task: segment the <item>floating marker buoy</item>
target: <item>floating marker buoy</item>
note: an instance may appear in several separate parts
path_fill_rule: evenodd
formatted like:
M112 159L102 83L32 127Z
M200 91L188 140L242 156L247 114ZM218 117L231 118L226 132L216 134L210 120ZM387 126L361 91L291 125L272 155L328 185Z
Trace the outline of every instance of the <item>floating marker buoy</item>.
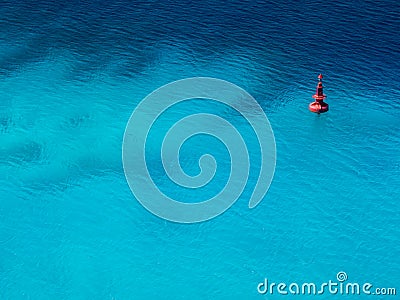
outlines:
M315 100L315 101L309 104L309 109L311 112L318 113L323 113L328 111L329 109L329 105L323 101L326 97L327 96L323 94L323 89L322 80L323 76L320 73L318 77L319 81L317 87L316 92L317 93L312 96Z

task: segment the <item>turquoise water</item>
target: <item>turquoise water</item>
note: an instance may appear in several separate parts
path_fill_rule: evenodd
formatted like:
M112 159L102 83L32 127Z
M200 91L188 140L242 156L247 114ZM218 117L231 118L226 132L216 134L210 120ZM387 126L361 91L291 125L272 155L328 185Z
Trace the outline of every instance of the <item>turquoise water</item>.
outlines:
M400 213L400 145L399 35L399 4L395 1L349 3L312 1L263 3L242 1L224 3L215 1L170 3L154 1L131 3L127 1L59 4L46 1L3 2L0 10L0 299L279 299L281 295L259 296L256 285L266 277L275 282L322 282L335 279L338 271L345 271L351 281L369 282L378 287L400 287ZM268 117L276 138L277 154L276 173L268 194L258 207L248 210L248 201L259 167L254 162L250 179L242 196L226 213L210 221L188 225L172 223L152 215L136 201L125 180L121 158L122 139L127 121L139 101L155 89L172 81L193 76L208 76L227 80L247 90L261 105ZM218 181L225 182L227 175L226 148L206 136L185 145L182 162L190 175L198 172L196 156L211 149L222 167L210 188L196 191L194 195L164 182L158 157L151 161L151 168L161 188L185 201L206 197L219 189ZM324 73L324 83L330 110L327 114L316 115L307 111L319 72ZM236 124L244 133L248 132L241 119L226 108L203 106L195 102L178 112L212 110ZM255 137L245 133L248 148L257 156ZM165 128L154 129L154 147ZM173 114L160 121L168 123L177 115ZM320 299L330 299L332 295L322 295Z

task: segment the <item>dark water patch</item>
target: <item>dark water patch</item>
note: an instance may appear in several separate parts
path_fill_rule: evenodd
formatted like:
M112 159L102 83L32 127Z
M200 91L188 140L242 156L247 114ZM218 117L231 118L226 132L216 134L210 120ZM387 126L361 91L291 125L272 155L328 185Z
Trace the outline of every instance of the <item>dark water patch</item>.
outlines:
M6 146L2 146L0 149L0 163L8 165L16 165L33 164L42 163L44 156L44 147L40 143L33 141L28 141L23 143Z
M15 125L13 121L12 116L5 114L0 114L0 133L8 133L12 127L16 126Z
M48 48L40 44L36 44L34 39L31 39L24 41L24 45L10 46L11 50L6 54L0 55L0 75L8 75L16 72L21 71L28 65L33 63L37 63L43 60L47 56L48 52Z
M90 118L89 114L82 114L84 115L79 115L72 117L71 117L67 119L66 124L73 128L82 127Z

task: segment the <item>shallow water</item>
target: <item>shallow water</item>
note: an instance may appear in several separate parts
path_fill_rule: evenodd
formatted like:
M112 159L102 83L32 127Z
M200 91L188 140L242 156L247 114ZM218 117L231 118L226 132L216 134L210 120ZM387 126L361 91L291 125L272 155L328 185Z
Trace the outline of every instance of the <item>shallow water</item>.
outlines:
M354 5L344 1L292 1L265 3L250 1L214 1L165 3L157 1L122 1L56 4L49 1L1 1L0 13L0 299L262 299L256 285L266 277L273 281L319 282L334 279L339 271L345 271L352 281L369 282L381 287L399 287L399 252L400 144L399 35L399 5L397 1L361 1ZM135 200L125 180L121 159L122 137L131 112L143 97L167 82L193 76L210 76L230 81L245 89L256 98L266 113L274 131L277 148L277 165L274 180L263 202L253 210L246 208L259 167L255 163L243 196L226 213L208 222L186 225L171 223L151 215ZM158 158L150 163L162 189L183 199L206 197L216 191L227 178L226 149L215 141L200 137L183 148L183 163L188 173L198 172L196 157L207 151L205 144L210 144L222 168L210 188L197 190L195 196L164 181ZM308 108L319 71L324 73L325 92L331 110L323 115L310 114ZM181 111L215 110L247 133L245 125L228 109L193 104ZM248 149L256 147L254 137L248 134ZM165 129L155 129L154 143ZM172 122L173 114L160 121Z

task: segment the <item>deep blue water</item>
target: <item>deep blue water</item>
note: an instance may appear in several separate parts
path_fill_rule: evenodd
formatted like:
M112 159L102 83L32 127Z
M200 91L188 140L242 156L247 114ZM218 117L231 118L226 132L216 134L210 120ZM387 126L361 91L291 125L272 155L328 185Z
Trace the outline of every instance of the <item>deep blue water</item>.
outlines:
M400 287L400 78L400 4L397 0L373 1L173 1L9 1L1 0L0 9L0 299L279 299L280 295L261 296L257 292L257 284L266 277L275 282L321 282L334 279L339 271L345 271L351 281L370 282L379 287ZM121 159L122 137L130 114L143 97L162 85L175 80L195 76L210 76L230 81L245 89L257 99L267 115L274 131L278 155L275 177L263 202L253 210L246 208L255 181L254 168L242 197L224 214L210 221L189 225L168 222L149 213L135 200L125 180ZM170 182L164 182L157 156L150 162L153 173L161 188L185 199L198 199L218 191L218 181L227 181L226 148L206 137L200 137L182 148L184 169L194 175L198 170L196 156L208 151L207 144L222 166L210 189L201 189L191 198L187 191L175 190ZM324 83L330 110L327 114L315 115L307 111L319 72L324 73ZM240 119L224 108L203 107L195 102L186 111L213 110L241 127ZM248 136L249 149L255 148L254 137ZM166 130L161 125L152 139ZM172 120L165 116L164 125Z

